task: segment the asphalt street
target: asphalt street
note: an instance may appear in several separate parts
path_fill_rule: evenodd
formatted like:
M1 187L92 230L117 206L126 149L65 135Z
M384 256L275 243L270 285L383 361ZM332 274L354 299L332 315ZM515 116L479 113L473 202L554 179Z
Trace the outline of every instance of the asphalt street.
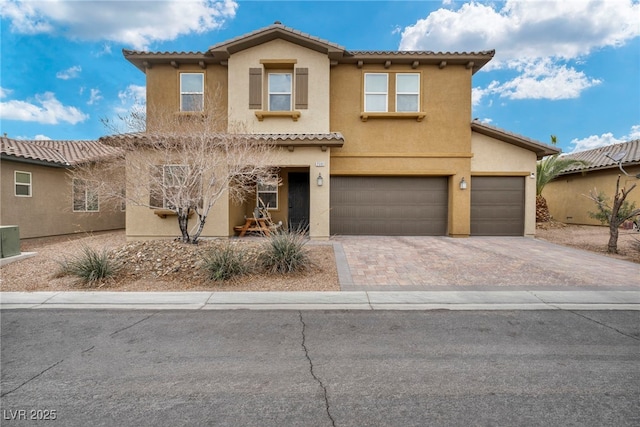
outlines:
M128 426L447 426L574 426L640 426L640 311L581 311L559 310L535 311L259 311L237 310L198 311L14 309L1 311L1 425Z

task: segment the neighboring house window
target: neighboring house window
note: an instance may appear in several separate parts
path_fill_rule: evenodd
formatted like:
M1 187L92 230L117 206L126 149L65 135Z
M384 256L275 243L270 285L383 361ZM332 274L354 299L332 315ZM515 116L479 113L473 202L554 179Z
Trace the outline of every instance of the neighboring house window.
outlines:
M419 112L420 77L419 74L398 73L400 74L396 74L396 112Z
M365 112L388 112L388 74L382 73L365 73Z
M15 192L15 196L20 197L32 197L32 174L29 172L14 171Z
M73 212L95 212L99 211L99 202L97 193L89 188L84 180L73 178Z
M180 73L180 111L187 112L196 112L203 111L204 105L204 73Z
M261 208L265 207L270 210L278 210L278 179L275 175L272 179L260 180L257 185L257 206Z
M292 85L292 73L270 73L268 76L268 86L269 94L268 92L269 111L291 111Z
M151 174L150 193L150 206L154 208L175 209L176 203L180 204L187 203L192 204L197 202L198 206L202 206L201 187L202 186L200 177L190 176L188 165L156 165Z

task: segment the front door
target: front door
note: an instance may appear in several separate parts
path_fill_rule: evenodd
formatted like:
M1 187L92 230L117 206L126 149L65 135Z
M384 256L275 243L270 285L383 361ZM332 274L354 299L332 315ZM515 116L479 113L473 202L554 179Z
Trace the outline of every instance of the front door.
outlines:
M288 175L288 222L290 230L296 230L303 229L308 231L309 221L309 172L290 172Z

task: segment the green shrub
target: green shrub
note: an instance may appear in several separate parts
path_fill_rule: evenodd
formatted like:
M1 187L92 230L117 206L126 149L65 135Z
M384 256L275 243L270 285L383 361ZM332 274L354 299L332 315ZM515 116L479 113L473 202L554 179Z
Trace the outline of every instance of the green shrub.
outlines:
M223 248L213 248L209 249L203 254L204 268L207 272L210 280L221 281L227 280L235 276L242 275L250 272L247 254L245 250L233 246L228 242Z
M306 247L307 239L305 230L288 230L277 230L271 233L259 256L259 264L268 271L272 273L289 273L306 269L310 267L311 263Z
M99 251L83 245L80 255L74 255L59 262L60 266L60 270L59 275L70 275L78 277L81 283L90 285L94 285L99 282L114 276L120 269L120 263L110 258L107 250L103 249Z

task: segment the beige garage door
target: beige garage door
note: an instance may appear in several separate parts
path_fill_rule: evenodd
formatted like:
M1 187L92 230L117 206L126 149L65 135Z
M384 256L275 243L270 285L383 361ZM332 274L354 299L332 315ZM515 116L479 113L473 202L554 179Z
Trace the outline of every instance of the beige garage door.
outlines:
M447 177L331 177L331 234L346 235L445 235L447 231L448 201Z
M525 182L523 177L472 177L471 186L471 235L522 236L524 232L524 215L525 197L524 188Z

